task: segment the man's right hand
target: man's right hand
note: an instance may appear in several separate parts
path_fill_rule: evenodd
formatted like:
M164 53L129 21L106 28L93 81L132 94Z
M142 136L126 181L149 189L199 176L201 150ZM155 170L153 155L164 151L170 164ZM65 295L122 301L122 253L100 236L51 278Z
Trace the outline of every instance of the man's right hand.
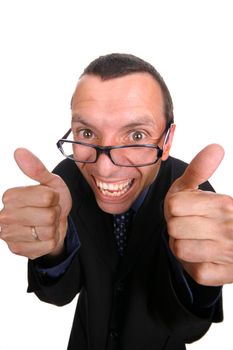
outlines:
M34 259L45 255L58 256L63 252L64 244L67 228L67 217L71 209L72 201L70 193L68 188L62 179L58 176L49 172L40 160L28 150L20 148L15 151L14 157L19 167L25 175L38 182L38 185L12 188L7 190L3 196L3 208L0 212L0 237L7 243L9 248L13 253L24 256L30 259Z

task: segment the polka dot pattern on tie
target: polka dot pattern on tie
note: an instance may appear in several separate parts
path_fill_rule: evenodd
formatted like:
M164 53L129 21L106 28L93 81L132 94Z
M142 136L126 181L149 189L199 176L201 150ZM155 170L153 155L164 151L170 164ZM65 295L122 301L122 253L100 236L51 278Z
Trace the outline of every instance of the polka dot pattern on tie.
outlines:
M130 210L127 212L122 214L118 214L114 215L114 233L118 251L121 257L123 255L125 248L126 250L128 237L127 234L127 229L130 223L130 220L132 215L132 211Z

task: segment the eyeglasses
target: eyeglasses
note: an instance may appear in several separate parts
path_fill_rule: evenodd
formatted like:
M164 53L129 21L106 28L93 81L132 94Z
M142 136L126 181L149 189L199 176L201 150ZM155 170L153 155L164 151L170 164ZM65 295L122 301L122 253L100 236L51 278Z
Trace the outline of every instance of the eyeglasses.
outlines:
M118 166L129 167L139 167L148 166L156 163L162 156L163 152L163 148L161 148L157 145L151 144L140 144L117 146L100 146L86 143L78 141L68 140L67 138L71 133L71 128L56 144L61 153L66 157L76 162L83 163L95 163L98 159L101 154L104 154L108 156L114 165ZM164 144L166 143L169 135L170 125L165 130L166 134Z

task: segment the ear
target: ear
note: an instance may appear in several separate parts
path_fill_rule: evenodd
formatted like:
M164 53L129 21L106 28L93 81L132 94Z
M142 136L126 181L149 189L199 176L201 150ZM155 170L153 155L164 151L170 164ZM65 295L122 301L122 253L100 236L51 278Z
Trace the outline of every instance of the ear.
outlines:
M174 135L176 126L175 124L171 124L171 125L165 137L163 148L163 154L161 158L162 162L163 161L167 160L171 148Z

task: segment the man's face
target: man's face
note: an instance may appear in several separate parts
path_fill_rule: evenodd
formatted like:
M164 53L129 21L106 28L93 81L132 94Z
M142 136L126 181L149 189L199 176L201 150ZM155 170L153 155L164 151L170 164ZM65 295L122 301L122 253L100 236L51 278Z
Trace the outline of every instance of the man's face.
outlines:
M74 93L72 104L72 129L75 140L91 143L103 146L109 146L135 144L143 144L154 143L162 146L163 140L161 136L164 132L166 124L163 110L163 100L161 90L157 82L148 73L135 73L123 77L102 81L99 77L87 75L81 78ZM114 165L106 154L101 154L95 164L85 164L77 163L80 170L94 192L98 205L103 211L114 214L124 212L129 209L138 196L157 176L161 161L153 165L136 168L138 167L129 168Z

